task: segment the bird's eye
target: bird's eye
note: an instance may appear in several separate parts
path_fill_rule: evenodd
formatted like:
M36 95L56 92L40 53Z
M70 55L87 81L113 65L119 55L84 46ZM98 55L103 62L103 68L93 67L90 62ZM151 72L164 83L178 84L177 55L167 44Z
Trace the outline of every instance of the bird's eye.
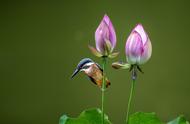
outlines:
M85 69L89 68L89 66L84 66L83 69Z

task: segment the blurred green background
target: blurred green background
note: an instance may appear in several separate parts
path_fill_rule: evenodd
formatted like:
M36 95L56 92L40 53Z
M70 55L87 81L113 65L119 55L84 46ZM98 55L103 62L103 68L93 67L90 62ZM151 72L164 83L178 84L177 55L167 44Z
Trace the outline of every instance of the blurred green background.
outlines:
M111 63L118 60L125 60L124 48L126 39L133 27L139 22L143 24L146 31L147 31L152 42L153 52L151 60L142 67L145 73L139 75L137 83L135 98L133 102L132 112L138 111L151 112L156 112L158 116L164 121L168 121L181 114L185 115L187 119L190 119L190 66L189 68L190 60L190 42L189 38L190 34L190 0L164 0L158 1L138 0L128 1L95 0L83 1L71 0L65 1L1 1L0 6L0 98L0 124L57 124L61 115L65 113L73 117L77 116L83 109L95 107L100 107L101 101L101 91L86 78L83 74L79 74L74 80L70 80L70 76L80 60L85 57L89 57L100 63L101 60L92 55L87 46L89 44L94 45L94 33L104 14L108 14L112 21L117 33L117 44L116 51L120 51L120 56L112 60L109 60L109 67L107 67L107 74L112 83L111 87L106 91L106 112L109 116L110 120L115 124L123 124L125 118L130 86L130 73L126 70L115 70L110 67Z

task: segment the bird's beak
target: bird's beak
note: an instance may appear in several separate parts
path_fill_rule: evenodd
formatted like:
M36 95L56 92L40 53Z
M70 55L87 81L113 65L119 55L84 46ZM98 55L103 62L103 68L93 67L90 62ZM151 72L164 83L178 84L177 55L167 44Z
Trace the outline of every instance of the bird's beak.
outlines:
M77 70L76 68L71 77L71 79L76 75L77 75L80 70L80 69L77 68Z

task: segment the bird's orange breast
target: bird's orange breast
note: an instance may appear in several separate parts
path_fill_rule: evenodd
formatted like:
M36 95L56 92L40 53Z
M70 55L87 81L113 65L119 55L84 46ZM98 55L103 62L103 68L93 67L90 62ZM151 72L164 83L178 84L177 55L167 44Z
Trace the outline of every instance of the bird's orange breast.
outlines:
M89 77L93 78L94 82L95 80L96 85L99 85L97 86L102 87L103 73L102 72L96 64L92 64L94 65L91 65L91 67L88 67L90 68L86 71L85 72ZM110 84L110 81L106 78L106 86L107 88Z

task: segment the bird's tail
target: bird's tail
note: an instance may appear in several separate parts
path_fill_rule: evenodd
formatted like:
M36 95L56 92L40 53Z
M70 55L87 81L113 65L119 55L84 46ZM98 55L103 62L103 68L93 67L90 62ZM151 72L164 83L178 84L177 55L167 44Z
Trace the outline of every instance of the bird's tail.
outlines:
M106 78L106 88L107 88L111 85L110 81Z

